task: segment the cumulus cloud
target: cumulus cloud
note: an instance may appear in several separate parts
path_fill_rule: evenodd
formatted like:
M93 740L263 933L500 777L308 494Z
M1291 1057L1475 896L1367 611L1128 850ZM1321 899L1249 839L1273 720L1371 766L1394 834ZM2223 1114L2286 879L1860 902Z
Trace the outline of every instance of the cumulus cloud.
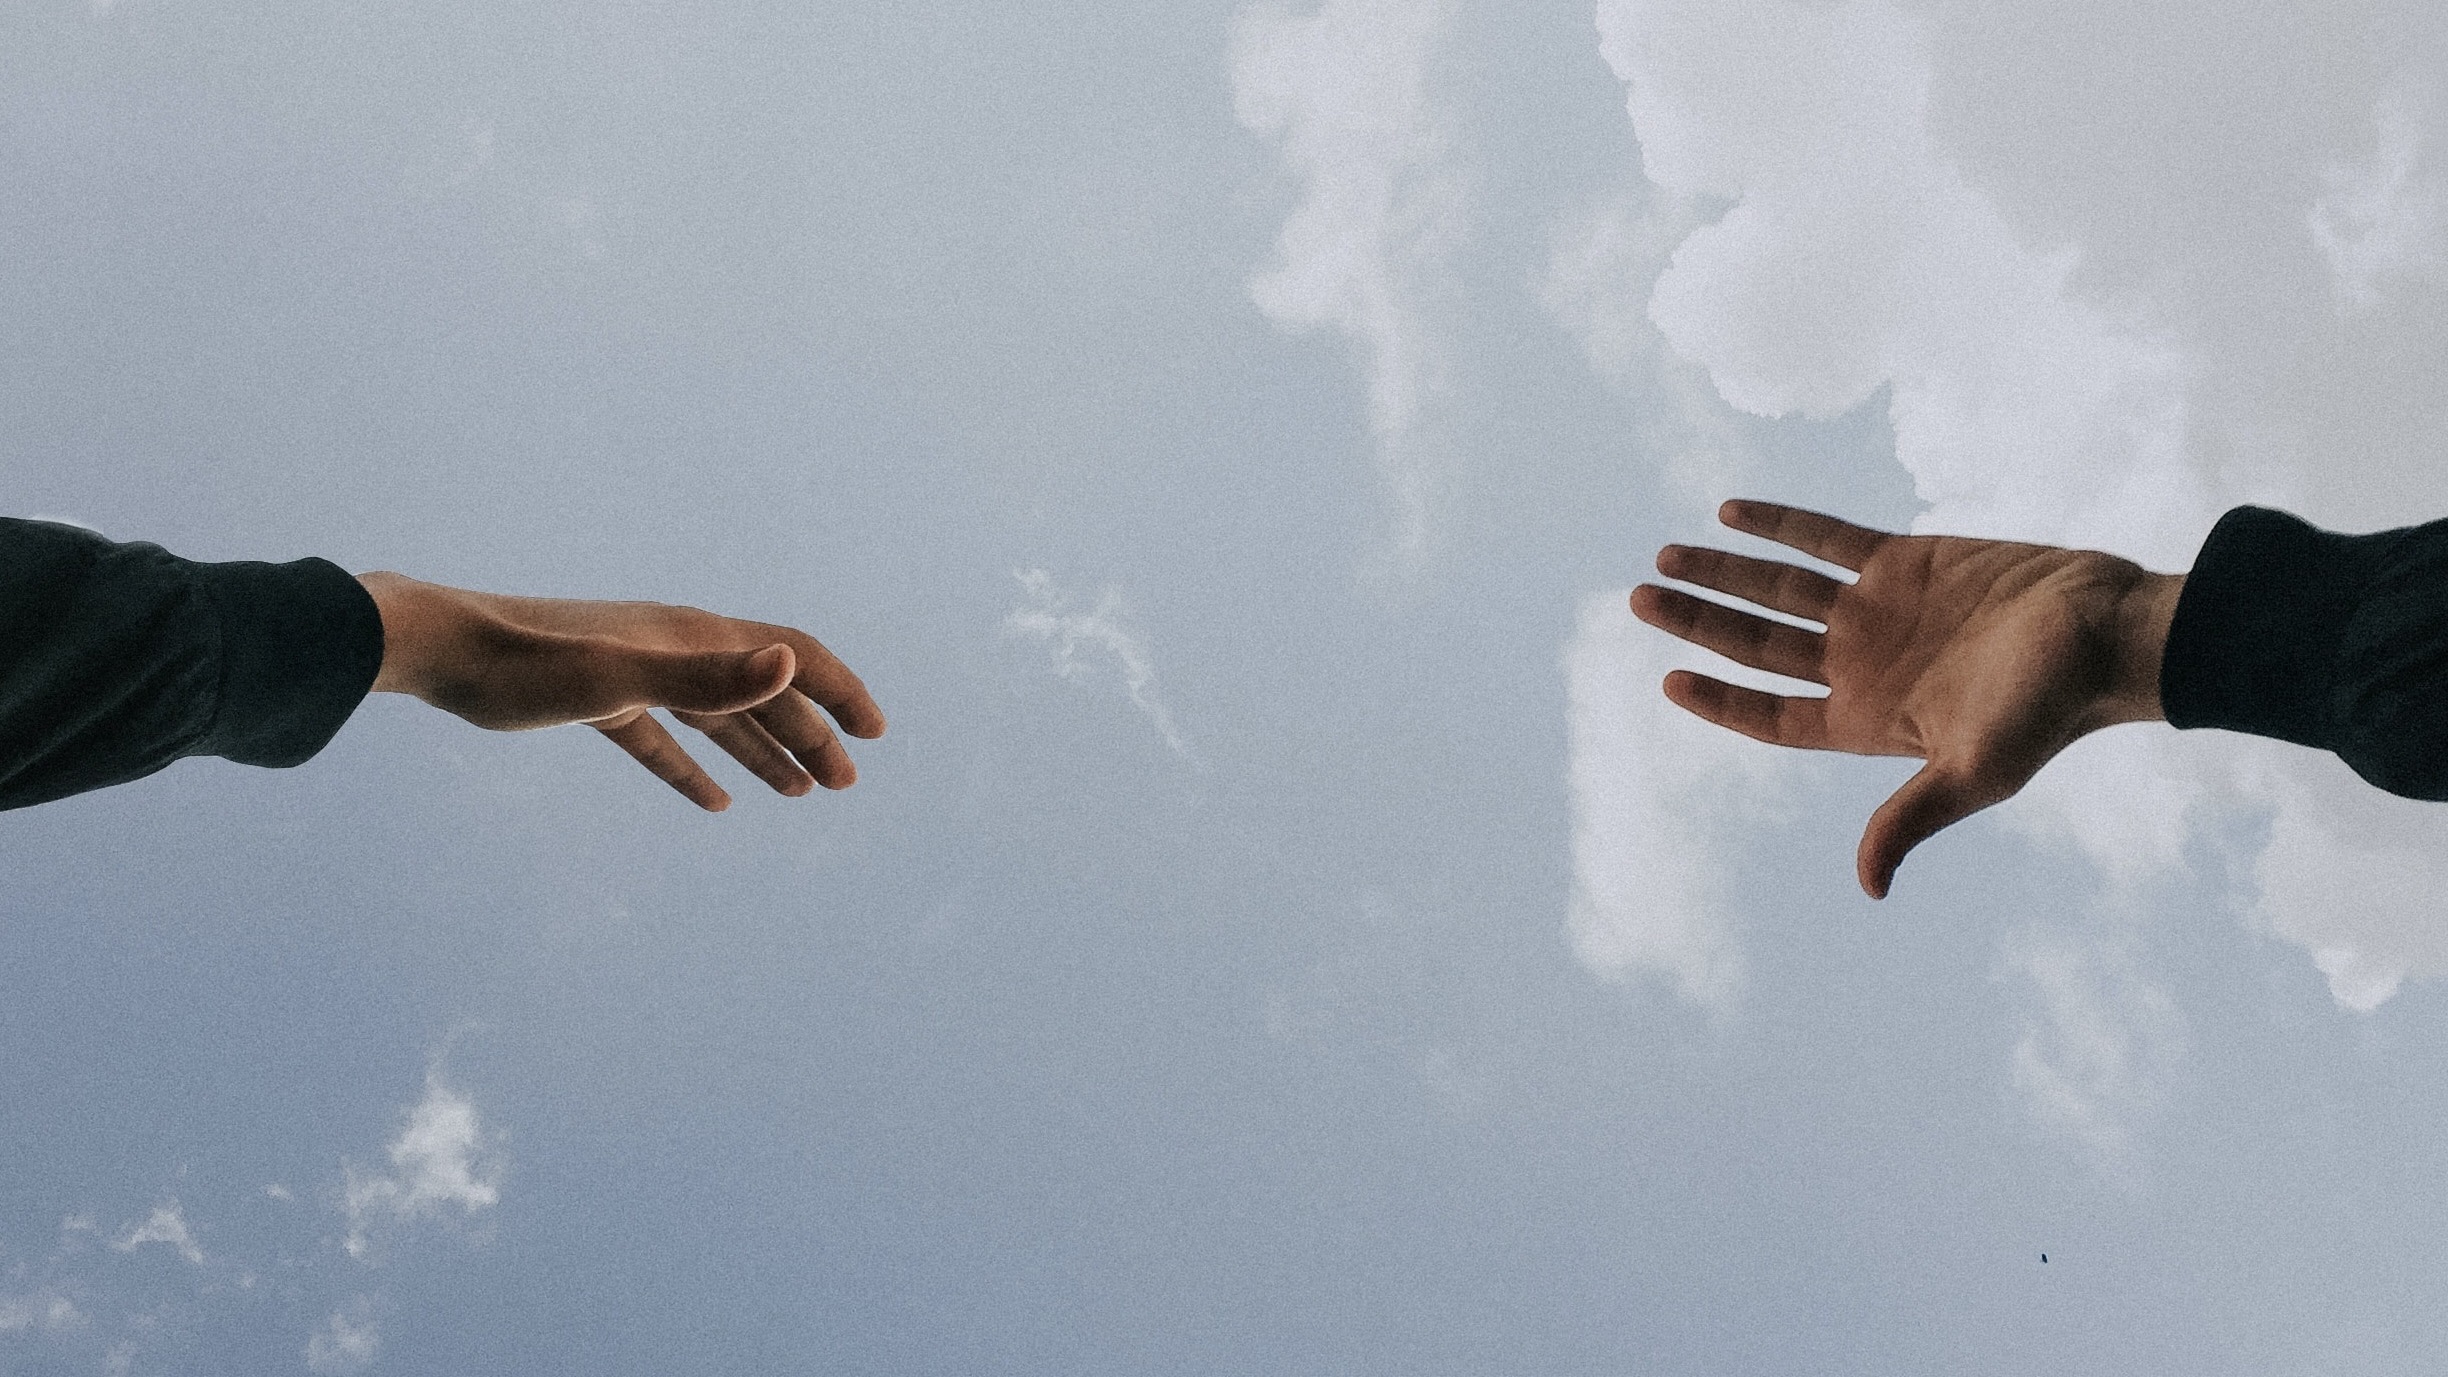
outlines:
M169 1247L191 1265L202 1266L206 1261L205 1255L193 1236L179 1204L174 1200L155 1208L144 1222L133 1226L111 1246L119 1252L131 1252L146 1244L159 1244Z
M379 1350L379 1326L370 1317L371 1302L361 1297L352 1308L332 1313L324 1326L310 1337L304 1351L305 1360L310 1370L319 1374L347 1374L359 1372L371 1365Z
M1915 527L2094 546L2182 569L2217 511L2239 500L2276 500L2336 526L2396 525L2448 511L2448 474L2435 460L2448 418L2435 383L2448 358L2439 184L2431 164L2443 123L2434 74L2448 45L2448 14L2410 0L2364 6L2349 23L2316 12L2198 4L2147 7L2037 6L2003 0L1804 4L1783 0L1602 0L1601 52L1622 80L1647 179L1668 202L1716 211L1675 242L1640 311L1673 354L1702 368L1724 403L1764 416L1832 416L1887 389L1897 457L1927 507ZM2438 866L2448 835L2437 809L2376 795L2315 752L2119 731L2083 744L2002 813L2009 826L2091 857L2112 889L2131 890L2182 873L2192 826L2211 818L2265 818L2270 841L2251 862L2255 921L2308 950L2344 1006L2372 1008L2412 975L2448 973ZM1582 338L1637 328L1621 309Z
M1640 405L1643 450L1654 458L1677 496L1709 508L1756 469L1757 461L1735 423L1733 413L1715 393L1705 369L1673 353L1646 318L1646 303L1675 246L1711 219L1704 198L1618 191L1556 226L1539 295L1550 316L1576 340L1593 372Z
M1674 646L1631 617L1622 591L1585 598L1564 657L1568 710L1573 878L1568 921L1575 952L1594 971L1613 978L1656 975L1697 1005L1724 1010L1739 993L1744 973L1738 922L1728 900L1726 880L1742 836L1764 822L1801 765L1801 758L1712 727L1666 702L1658 686L1667 670L1685 664L1739 680L1760 677Z
M2102 1166L2120 1175L2134 1168L2136 1127L2156 1107L2186 1046L2185 1024L2170 996L2141 973L2131 939L2121 934L2100 938L2060 933L2028 935L2010 944L2005 955L2009 969L2025 983L2036 1004L2012 1053L2012 1085L2034 1119L2082 1144Z
M1159 689L1152 659L1143 640L1124 625L1126 609L1118 590L1108 585L1092 609L1081 611L1043 568L1014 571L1025 601L1004 618L1006 632L1039 639L1049 647L1053 671L1067 680L1086 680L1108 671L1118 676L1128 696L1172 751L1195 766L1199 759L1175 723Z
M1252 296L1264 315L1287 331L1336 330L1350 341L1362 360L1376 460L1396 505L1396 547L1413 556L1427 545L1452 464L1431 414L1451 367L1434 319L1449 256L1462 237L1464 194L1451 157L1451 133L1428 97L1430 69L1452 25L1453 0L1328 0L1307 14L1278 3L1255 5L1240 16L1231 65L1235 112L1242 125L1272 143L1301 186L1300 199L1280 230L1272 263L1250 281Z
M350 1225L343 1245L352 1257L367 1257L376 1234L386 1227L453 1213L469 1218L495 1206L500 1198L501 1163L470 1099L429 1074L423 1098L408 1111L406 1126L385 1151L392 1170L386 1173L345 1165L343 1201Z

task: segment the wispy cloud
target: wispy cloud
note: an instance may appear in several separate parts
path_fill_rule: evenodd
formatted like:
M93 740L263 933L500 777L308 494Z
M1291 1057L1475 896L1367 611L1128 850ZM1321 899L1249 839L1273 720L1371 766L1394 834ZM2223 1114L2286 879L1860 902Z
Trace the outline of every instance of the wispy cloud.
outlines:
M2075 1140L2112 1176L2130 1178L2139 1166L2136 1132L2163 1098L2165 1086L2186 1050L2185 1024L2171 997L2142 973L2131 938L2121 933L2101 935L2031 933L2007 945L2006 964L2033 996L2034 1007L2011 1056L2011 1082L2028 1112L2040 1123Z
M1152 659L1144 641L1124 624L1127 610L1118 590L1107 585L1092 608L1080 611L1069 596L1043 568L1014 571L1025 601L1003 620L1007 633L1039 639L1049 647L1053 671L1067 680L1088 680L1110 671L1119 678L1128 696L1175 754L1197 766L1199 759L1175 723L1160 691Z
M371 1317L372 1303L370 1298L361 1296L349 1307L331 1314L323 1328L312 1335L304 1349L304 1358L309 1369L319 1374L349 1374L361 1371L372 1364L379 1351L380 1335L379 1326Z
M54 1291L40 1291L27 1295L0 1295L0 1336L30 1333L61 1334L72 1333L82 1329L89 1323L88 1317L67 1297Z
M154 1209L145 1221L132 1227L111 1246L119 1252L131 1252L147 1244L167 1245L191 1265L202 1266L206 1261L205 1255L193 1236L180 1205L172 1200Z
M1428 94L1431 69L1451 29L1453 0L1330 0L1307 14L1276 2L1250 7L1240 17L1231 66L1236 116L1245 127L1272 142L1303 190L1279 234L1273 262L1250 281L1253 298L1265 315L1285 330L1334 329L1352 342L1363 363L1376 460L1395 500L1397 552L1413 558L1426 548L1450 479L1451 457L1431 415L1448 382L1450 360L1433 318L1463 226L1464 193L1452 159L1452 135Z
M344 1206L350 1223L344 1246L351 1257L367 1257L374 1237L385 1228L454 1212L469 1218L495 1206L500 1198L501 1165L495 1144L487 1137L471 1100L446 1084L437 1072L428 1076L423 1098L408 1110L406 1126L385 1151L392 1170L386 1173L344 1165Z
M2310 234L2332 272L2341 307L2352 313L2370 312L2382 304L2393 285L2408 281L2437 283L2448 276L2448 199L2429 161L2436 135L2427 100L2419 88L2399 88L2384 97L2370 118L2373 146L2365 156L2340 159L2323 171L2324 192L2305 215Z

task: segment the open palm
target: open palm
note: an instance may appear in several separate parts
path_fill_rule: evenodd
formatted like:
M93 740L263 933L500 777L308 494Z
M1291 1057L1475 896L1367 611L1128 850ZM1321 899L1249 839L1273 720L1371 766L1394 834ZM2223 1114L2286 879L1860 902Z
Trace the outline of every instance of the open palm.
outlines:
M1644 621L1744 665L1828 687L1825 697L1770 694L1683 670L1668 675L1664 691L1674 703L1713 723L1780 746L1921 758L1926 765L1874 812L1860 842L1856 871L1866 893L1883 898L1906 852L1944 827L2014 794L2063 747L2098 727L2159 717L2153 615L2170 610L2181 581L2104 553L1994 540L1892 535L1775 503L1724 503L1721 522L1856 573L1850 584L1811 569L1704 548L1668 545L1656 559L1660 574L1823 626L1810 630L1654 584L1633 591L1631 609Z

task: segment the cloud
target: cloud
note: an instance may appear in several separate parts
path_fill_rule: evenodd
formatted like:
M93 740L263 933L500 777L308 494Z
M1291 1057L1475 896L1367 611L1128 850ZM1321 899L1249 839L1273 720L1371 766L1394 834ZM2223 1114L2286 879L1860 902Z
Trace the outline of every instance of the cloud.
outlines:
M406 1127L385 1151L392 1171L380 1174L344 1164L343 1202L350 1223L344 1246L351 1257L366 1258L375 1235L384 1228L453 1212L469 1218L495 1206L500 1198L501 1164L470 1100L444 1083L438 1074L429 1074L423 1098L408 1111Z
M1242 125L1272 143L1303 189L1276 241L1273 262L1250 281L1252 297L1266 317L1288 332L1333 329L1352 341L1367 379L1367 412L1378 466L1395 502L1397 551L1414 557L1426 547L1450 481L1451 458L1431 416L1451 369L1446 345L1433 322L1451 254L1462 239L1465 196L1452 162L1451 134L1428 97L1430 69L1452 25L1453 0L1330 0L1307 14L1276 2L1252 6L1240 16L1231 64L1235 112Z
M1199 759L1174 722L1157 685L1155 669L1145 643L1121 623L1126 610L1117 588L1105 587L1093 611L1075 611L1071 599L1043 568L1014 571L1026 601L1004 618L1006 632L1040 639L1050 647L1053 670L1066 680L1089 679L1107 667L1118 674L1129 697L1174 753L1196 765Z
M0 1335L36 1333L57 1335L78 1331L89 1323L88 1317L64 1295L47 1291L18 1296L0 1295Z
M1741 988L1744 968L1737 923L1725 887L1741 838L1764 822L1803 765L1801 758L1712 727L1667 702L1658 686L1668 668L1704 659L1704 652L1682 650L1631 617L1622 591L1586 597L1564 656L1568 715L1573 879L1567 924L1576 954L1591 969L1610 978L1661 975L1687 1000L1717 1010L1728 1008ZM1759 677L1708 658L1707 672L1757 682Z
M2412 0L2372 5L2349 25L2304 12L2199 3L2144 7L2034 6L2010 0L1802 4L1779 0L1604 0L1597 9L1602 54L1622 80L1647 179L1669 203L1722 211L1681 235L1640 308L1671 353L1700 367L1725 403L1762 416L1832 416L1887 390L1896 456L1927 508L1914 527L2111 548L2161 568L2185 568L2216 512L2240 500L2276 501L2343 528L2404 524L2448 511L2448 474L2435 460L2448 419L2435 384L2448 359L2448 301L2437 172L2448 13ZM2088 856L2114 893L2181 878L2196 829L2222 819L2264 819L2269 840L2250 860L2252 921L2306 948L2345 1007L2372 1008L2411 976L2448 973L2438 865L2448 834L2439 809L2376 795L2317 752L2122 730L2083 743L1999 814L2010 828ZM1620 305L1576 331L1587 342L1638 330ZM1688 771L1649 764L1667 782Z
M319 1374L347 1374L359 1372L371 1365L378 1353L380 1335L378 1325L370 1317L371 1301L361 1296L351 1309L331 1313L325 1326L310 1337L304 1351L304 1358L310 1370Z
M1575 339L1594 373L1638 403L1644 452L1654 457L1675 494L1696 506L1710 507L1757 469L1757 459L1735 423L1733 411L1715 393L1705 369L1675 355L1646 317L1646 303L1675 246L1710 219L1704 198L1617 191L1586 212L1556 225L1539 297L1553 319Z
M174 1200L155 1208L142 1224L133 1226L110 1246L121 1252L131 1252L145 1244L160 1244L170 1247L190 1265L203 1266L207 1259L193 1236L178 1203Z
M2136 1126L2160 1103L2166 1083L2186 1050L2185 1023L2169 995L2142 975L2131 938L2123 934L2081 936L2060 933L2027 935L2007 947L2006 966L2026 983L2037 1004L2012 1053L2011 1084L2032 1118L2082 1144L2103 1167L2120 1176L2133 1170Z
M2434 132L2418 92L2393 93L2376 108L2371 121L2375 144L2367 156L2337 161L2324 172L2325 191L2305 215L2310 234L2333 274L2341 307L2351 312L2369 312L2382 304L2395 281L2439 281L2448 270L2448 247L2443 247L2443 189L2423 166Z

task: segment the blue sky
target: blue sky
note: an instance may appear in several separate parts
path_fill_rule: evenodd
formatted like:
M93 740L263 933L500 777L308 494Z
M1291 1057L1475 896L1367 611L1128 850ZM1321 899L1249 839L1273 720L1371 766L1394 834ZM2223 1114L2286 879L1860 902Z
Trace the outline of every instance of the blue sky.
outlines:
M2437 516L2445 238L2438 22L2416 4L2229 14L2223 5L1329 2L1322 7L856 4L294 6L221 0L42 1L0 17L0 462L10 506L211 559L305 555L513 593L660 598L806 626L863 673L894 721L848 794L698 814L586 731L497 736L385 697L298 771L188 761L145 782L0 819L0 1372L2417 1373L2442 1343L2442 822L2301 751L2134 728L2085 743L2024 799L1924 847L1880 906L1851 887L1852 842L1897 762L1783 759L1679 721L1647 688L1673 655L1616 613L1658 542L1700 536L1717 497L1751 492L1884 523L2102 544L2175 569L2225 503L2269 499L2353 529Z

